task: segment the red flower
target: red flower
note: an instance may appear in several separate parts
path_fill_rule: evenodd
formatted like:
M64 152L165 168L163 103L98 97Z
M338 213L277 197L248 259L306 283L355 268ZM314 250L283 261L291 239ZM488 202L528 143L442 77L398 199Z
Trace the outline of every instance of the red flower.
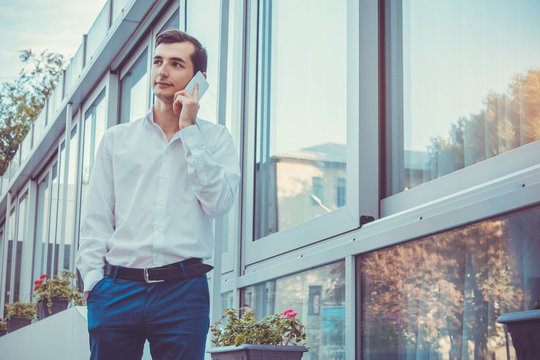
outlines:
M37 280L35 281L34 282L35 285L39 284L39 280Z
M40 279L46 279L47 277L47 275L46 274L42 274L40 277Z
M287 309L281 316L281 318L295 318L298 313L299 312L292 310L294 309Z

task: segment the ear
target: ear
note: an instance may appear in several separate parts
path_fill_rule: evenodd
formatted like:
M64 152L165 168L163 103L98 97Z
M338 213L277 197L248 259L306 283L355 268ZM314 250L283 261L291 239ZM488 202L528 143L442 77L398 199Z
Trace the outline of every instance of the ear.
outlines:
M207 75L206 72L202 72L203 75L205 79L207 79Z

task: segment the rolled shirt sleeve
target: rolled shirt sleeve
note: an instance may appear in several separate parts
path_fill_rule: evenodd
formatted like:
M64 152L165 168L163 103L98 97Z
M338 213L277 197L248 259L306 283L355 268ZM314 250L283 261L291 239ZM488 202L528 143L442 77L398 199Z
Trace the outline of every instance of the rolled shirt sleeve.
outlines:
M227 129L223 126L216 127L216 131L211 138L205 138L202 134L198 124L184 128L180 132L180 136L183 142L189 177L193 192L199 201L204 212L211 217L216 217L227 213L233 205L240 178L240 171L238 157L232 138Z

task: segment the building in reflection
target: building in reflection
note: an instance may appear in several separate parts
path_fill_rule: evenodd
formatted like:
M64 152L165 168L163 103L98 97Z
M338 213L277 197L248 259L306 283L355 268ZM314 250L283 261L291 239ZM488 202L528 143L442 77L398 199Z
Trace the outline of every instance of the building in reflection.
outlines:
M58 85L0 179L0 306L17 301L32 301L32 284L42 273L51 277L63 268L74 270L73 256L80 243L79 224L95 154L106 129L135 120L154 104L148 80L155 36L166 28L183 29L201 40L209 54L207 75L211 86L200 102L199 117L226 126L231 132L242 162L242 182L233 211L215 221L216 250L211 278L212 319L219 319L222 308L250 306L258 318L293 307L307 326L309 351L302 359L516 359L512 343L497 317L502 313L529 310L540 294L540 47L534 46L540 37L540 2L527 0L478 2L384 0L342 1L108 0L65 70ZM88 335L78 312L62 328L73 329L70 337L46 351L39 345L31 357L65 358L54 352ZM7 358L19 358L23 343L9 336L0 339L0 353ZM29 327L32 338L58 342L44 324Z

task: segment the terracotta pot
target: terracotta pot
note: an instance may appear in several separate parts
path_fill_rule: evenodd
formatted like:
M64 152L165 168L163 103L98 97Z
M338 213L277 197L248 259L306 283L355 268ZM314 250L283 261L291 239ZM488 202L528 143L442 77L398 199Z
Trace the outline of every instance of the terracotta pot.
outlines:
M67 309L68 303L68 299L58 298L51 298L52 306L51 311L49 314L48 303L48 299L38 301L37 305L38 313L38 319L41 320L49 316L57 313Z
M532 310L526 311L502 314L496 321L506 325L508 330L511 334L512 339L512 343L516 351L517 358L520 360L537 359L538 354L540 354L540 310Z
M23 317L11 316L7 321L7 331L10 333L14 331L30 324L31 320L27 318Z
M234 360L238 359L247 360L255 359L260 360L298 360L302 358L304 352L308 351L305 346L289 346L267 345L257 345L246 344L238 346L232 346L212 348L208 350L213 360Z

